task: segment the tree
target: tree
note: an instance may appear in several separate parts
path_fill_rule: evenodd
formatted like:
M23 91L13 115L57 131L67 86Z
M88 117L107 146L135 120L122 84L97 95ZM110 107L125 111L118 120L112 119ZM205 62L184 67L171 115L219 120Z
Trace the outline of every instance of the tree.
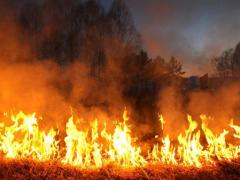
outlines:
M152 68L151 66L152 72L153 73L155 73L155 76L172 76L172 75L177 76L181 76L186 72L182 71L182 66L181 62L176 59L177 58L171 57L172 58L168 61L167 61L163 58L161 56L157 56L152 62Z
M68 64L76 60L82 60L82 63L88 63L92 70L95 68L96 62L101 62L97 58L103 59L102 50L103 49L99 50L102 45L100 42L101 36L100 34L102 33L100 25L100 21L103 20L104 13L104 9L98 1L94 0L80 1L82 0L69 0L71 1L63 0L58 0L56 1L50 0L44 2L44 17L45 27L48 31L43 32L42 38L39 46L39 55L40 59L46 59L50 58L55 60L59 64L63 65Z
M238 75L236 76L240 75L240 42L239 42L236 47L234 53L232 55L232 62L231 66L232 65L231 67L234 75Z
M176 75L176 76L180 76L186 73L182 71L182 66L181 62L176 59L177 58L171 57L171 58L167 64L168 64L168 68L169 74Z
M126 45L130 45L136 48L139 48L140 40L139 34L138 33L133 22L131 14L128 8L124 2L123 0L114 0L112 3L112 4L108 13L108 18L110 19L111 33L114 38L116 37Z
M23 30L27 31L23 33L27 33L31 35L34 35L40 31L43 25L42 19L43 13L42 15L41 8L42 8L40 3L29 1L27 1L21 6L21 10L18 16L18 22L19 22L21 27L23 27Z
M213 57L211 60L213 64L213 65L220 76L226 77L227 76L239 76L240 74L240 41L236 46L235 48L232 48L224 51L221 55L217 57Z
M235 65L234 66L233 59L234 49L227 49L229 50L225 50L219 57L213 57L212 60L211 60L219 75L223 77L231 76L233 73L233 69Z

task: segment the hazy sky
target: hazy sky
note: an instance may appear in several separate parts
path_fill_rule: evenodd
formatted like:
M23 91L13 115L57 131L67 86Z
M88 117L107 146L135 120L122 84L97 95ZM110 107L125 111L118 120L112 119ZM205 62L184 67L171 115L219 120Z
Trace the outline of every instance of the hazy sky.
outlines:
M185 71L189 74L200 74L210 71L210 58L214 55L218 55L224 50L235 46L240 40L240 0L125 0L131 12L137 28L140 32L142 36L144 46L152 57L159 55L168 58L173 55L175 56L183 62ZM110 4L112 0L102 0L106 6Z
M131 12L136 26L139 32L141 33L144 47L148 52L151 58L159 55L167 59L173 56L181 60L184 65L184 70L189 74L201 74L212 71L211 70L210 58L215 55L219 55L224 50L235 46L240 40L240 0L125 0L125 1ZM100 0L108 8L113 0ZM20 1L14 0L8 0L16 3Z

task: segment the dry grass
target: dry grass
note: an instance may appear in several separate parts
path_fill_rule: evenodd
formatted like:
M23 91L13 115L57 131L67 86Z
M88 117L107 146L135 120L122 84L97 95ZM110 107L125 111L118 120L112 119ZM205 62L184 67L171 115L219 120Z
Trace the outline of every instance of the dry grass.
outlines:
M232 162L219 162L214 166L210 166L202 168L196 168L179 166L163 165L154 165L143 168L131 169L121 169L111 166L105 167L101 169L95 170L83 170L75 168L68 166L64 166L56 162L38 162L18 160L5 160L1 159L0 168L0 179L66 179L202 179L200 180L207 179L240 179L240 159Z

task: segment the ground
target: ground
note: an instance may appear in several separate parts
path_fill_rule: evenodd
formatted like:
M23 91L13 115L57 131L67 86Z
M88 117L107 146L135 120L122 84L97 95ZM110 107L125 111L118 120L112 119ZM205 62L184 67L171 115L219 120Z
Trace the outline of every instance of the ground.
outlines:
M56 162L38 162L18 160L5 160L1 159L0 166L0 179L62 179L124 179L202 179L224 179L222 180L231 179L240 179L240 159L230 162L219 162L213 166L207 166L203 168L197 168L180 166L164 165L153 165L142 168L132 169L121 169L114 167L110 166L106 167L96 170L84 170L77 168L62 165Z

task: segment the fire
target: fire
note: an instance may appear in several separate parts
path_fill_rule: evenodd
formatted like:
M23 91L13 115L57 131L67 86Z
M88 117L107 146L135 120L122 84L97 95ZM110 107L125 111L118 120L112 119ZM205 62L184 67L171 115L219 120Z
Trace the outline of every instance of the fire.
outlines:
M70 117L66 125L66 134L63 140L58 138L59 132L57 130L51 129L47 132L40 130L38 123L39 119L36 117L35 113L31 114L26 114L19 112L18 114L9 116L5 114L11 121L11 125L7 125L3 123L0 124L0 152L5 158L24 159L31 159L41 161L45 161L54 160L59 161L64 164L68 164L82 168L100 168L111 164L125 168L138 167L142 167L151 164L159 163L201 167L208 164L213 164L217 161L224 160L230 161L239 157L240 151L239 138L240 140L240 126L233 124L233 120L229 126L230 130L224 130L219 134L215 134L207 125L208 116L204 115L199 116L203 123L199 124L188 115L188 127L184 132L179 135L175 144L168 133L159 143L155 144L149 149L147 154L144 154L140 145L137 145L137 139L132 137L131 129L129 125L127 111L125 110L123 114L123 120L116 123L113 133L108 132L106 122L102 129L100 128L97 120L93 121L89 130L83 130L75 124L73 117ZM236 141L233 143L228 142L226 137L231 131L234 132L231 136ZM166 122L162 116L159 116L162 131ZM202 142L203 137L206 142Z
M83 131L77 130L77 128L73 121L72 117L68 120L66 132L67 132L67 137L65 138L66 148L66 154L63 161L65 163L76 165L84 168L89 167L101 167L106 164L112 163L121 166L125 167L134 166L138 166L142 165L146 162L141 154L141 150L140 147L134 147L132 144L131 132L127 124L128 118L125 111L123 115L123 122L116 125L115 130L113 134L107 133L106 128L105 128L98 134L98 123L96 120L93 124L91 128L91 135L89 138L89 134L87 131ZM106 143L105 144L101 144L98 142L99 136L105 139Z
M47 160L55 158L58 155L59 151L58 141L55 139L57 132L52 129L47 133L43 131L40 131L38 125L37 120L34 113L26 116L23 112L19 112L16 116L12 115L10 120L14 123L10 126L6 126L2 124L0 139L0 149L4 155L8 158L31 158L35 160Z

